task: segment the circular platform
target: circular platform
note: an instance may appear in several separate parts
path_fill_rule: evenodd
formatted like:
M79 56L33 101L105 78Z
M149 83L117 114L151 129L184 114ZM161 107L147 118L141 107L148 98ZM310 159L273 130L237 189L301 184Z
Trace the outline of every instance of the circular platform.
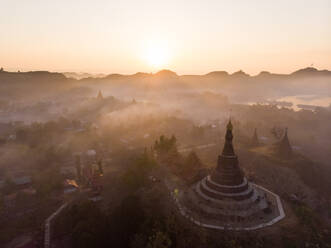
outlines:
M188 190L181 192L178 196L173 195L175 202L179 209L180 213L194 223L203 227L221 230L254 230L273 225L285 217L285 213L282 204L278 195L260 186L251 183L249 184L253 192L254 192L250 198L244 200L238 201L226 198L222 200L212 198L206 195L201 191L199 186L202 181L190 187Z

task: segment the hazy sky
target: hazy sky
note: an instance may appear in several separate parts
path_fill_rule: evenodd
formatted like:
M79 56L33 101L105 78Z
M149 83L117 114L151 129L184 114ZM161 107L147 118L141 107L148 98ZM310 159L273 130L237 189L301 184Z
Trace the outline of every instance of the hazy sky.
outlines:
M262 70L284 73L312 65L321 69L331 69L331 0L325 0L209 0L131 0L0 0L0 66L12 70L35 70L133 73L139 71L152 72L164 67L175 71L180 74L197 74L217 70L225 70L232 72L241 69L254 75ZM152 66L148 60L160 60L160 66Z

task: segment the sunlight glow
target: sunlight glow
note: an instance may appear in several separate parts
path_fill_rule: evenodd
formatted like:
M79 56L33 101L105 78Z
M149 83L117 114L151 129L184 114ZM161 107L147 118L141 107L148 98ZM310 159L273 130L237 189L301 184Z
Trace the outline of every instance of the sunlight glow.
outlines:
M169 49L165 44L157 43L152 43L145 49L145 53L144 56L146 61L149 65L150 66L156 69L161 69L168 65L170 58L170 53Z

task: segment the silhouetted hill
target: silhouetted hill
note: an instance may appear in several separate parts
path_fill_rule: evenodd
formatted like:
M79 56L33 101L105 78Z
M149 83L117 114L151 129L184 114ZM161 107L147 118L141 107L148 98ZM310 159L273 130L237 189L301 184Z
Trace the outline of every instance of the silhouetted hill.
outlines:
M58 73L56 72L42 71L14 72L0 71L0 83L3 83L5 81L25 81L31 79L43 79L53 81L62 80L66 80L68 77L73 79L79 77L83 80L87 78L92 79L105 79L109 80L132 79L142 79L151 77L156 78L173 78L188 78L192 79L211 78L222 78L231 77L242 78L247 77L256 78L261 77L265 78L272 77L286 77L290 78L294 76L304 76L308 77L323 76L331 76L331 71L327 70L319 70L315 68L311 67L300 69L290 74L276 74L266 71L261 71L257 76L251 76L243 71L240 70L231 74L225 71L213 71L203 75L178 75L174 72L170 70L161 70L154 74L150 73L138 72L134 74L130 75L119 74L115 73L104 76L101 74L77 73L73 72Z
M262 71L257 75L254 77L259 78L263 78L272 77L270 76L275 75L273 74L268 71Z
M293 93L300 88L300 92L304 93L304 85L303 81L298 81L291 85L282 84L284 82L292 81L297 79L316 78L324 78L323 85L328 88L330 84L326 78L331 76L331 71L325 70L318 70L315 68L310 67L298 70L290 74L275 74L264 71L254 77L240 70L232 74L225 71L215 71L202 75L184 75L180 76L170 70L162 70L154 74L141 72L129 75L117 74L110 74L104 77L98 78L91 77L78 80L66 77L64 74L60 73L44 71L14 72L0 71L0 86L4 92L11 92L13 95L15 90L21 91L23 89L27 88L27 91L31 90L28 86L36 86L37 91L42 89L46 91L51 89L49 84L54 84L52 88L69 88L75 86L92 86L99 83L111 86L113 81L116 87L127 85L131 87L149 87L151 81L160 82L163 87L188 87L189 85L199 87L202 85L216 89L220 87L230 90L230 86L240 86L240 91L250 90L268 83L268 91L283 91L293 89ZM277 89L281 84L284 89ZM249 84L245 84L242 82L249 82Z
M28 81L32 79L37 80L45 80L52 81L65 80L67 79L63 74L55 72L41 71L18 72L13 72L1 71L0 74L0 83L11 82L15 82Z
M12 72L0 71L0 98L8 100L26 100L37 101L51 97L65 96L69 97L74 96L78 97L83 96L95 96L89 93L100 90L116 97L136 97L138 98L147 95L152 98L161 93L170 96L175 96L181 92L186 91L190 93L207 91L221 93L229 98L229 102L238 103L244 103L265 102L268 100L275 101L285 97L305 95L312 95L320 97L330 97L329 92L331 92L331 72L326 70L318 70L314 68L305 68L289 74L276 74L269 72L262 72L257 75L251 76L241 70L231 74L225 71L214 71L204 75L178 75L174 72L170 70L162 70L156 73L149 73L139 72L131 75L115 74L110 74L101 78L97 78L91 77L78 80L66 77L61 73L56 73L44 71L24 72ZM86 89L86 92L74 91L78 88Z
M203 76L210 77L225 77L229 76L229 73L225 71L215 71L208 73Z
M252 77L259 80L265 80L282 79L289 78L289 75L287 74L277 74L266 71L262 71L257 75Z
M250 75L241 70L240 70L236 72L230 75L233 77L250 77Z
M170 70L162 70L158 72L153 75L156 78L163 78L161 79L170 78L178 78L178 75L174 72Z
M73 85L79 81L67 78L63 74L54 72L42 71L16 72L0 71L0 95L3 97L9 97L18 98L22 96L27 97L25 98L33 97L38 94L42 94L47 95L52 94L59 90L69 89Z
M310 67L306 67L308 68L301 69L294 72L290 75L299 76L331 76L331 71L325 70L317 70L316 68Z
M116 74L110 74L104 77L96 78L90 77L89 80L96 80L100 79L105 80L125 80L134 79L141 80L149 78L154 79L163 79L161 80L170 79L182 79L186 81L198 80L199 81L206 79L219 80L223 81L231 78L231 81L238 79L238 80L247 79L261 79L266 80L271 79L290 79L294 77L303 76L307 77L326 76L331 76L331 71L325 70L318 70L309 66L308 68L301 69L290 74L277 74L266 71L261 71L257 76L251 76L243 71L240 70L231 74L225 71L215 71L202 75L178 75L174 72L170 70L161 70L154 74L150 73L138 72L134 74L130 75Z
M133 79L140 80L148 78L161 79L171 79L178 78L178 76L175 72L168 70L162 70L154 74L150 73L138 72L134 74L129 75L119 74L113 73L115 74L110 74L104 77L103 77L99 79L106 80L128 80ZM96 78L92 78L90 77L86 79L90 79L88 80L98 79Z
M128 76L125 75L119 74L110 74L108 75L102 79L116 80L123 79Z
M153 75L150 73L138 72L132 75L130 75L130 78L135 79L143 79L151 77Z

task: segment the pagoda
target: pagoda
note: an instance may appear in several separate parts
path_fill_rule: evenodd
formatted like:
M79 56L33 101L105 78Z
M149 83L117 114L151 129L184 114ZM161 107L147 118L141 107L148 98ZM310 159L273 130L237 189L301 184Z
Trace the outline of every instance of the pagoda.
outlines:
M189 218L196 224L210 228L221 229L254 230L274 223L281 219L285 216L279 197L275 194L262 187L249 182L239 165L238 156L234 153L232 126L231 119L227 124L224 147L222 153L218 157L217 165L210 174L195 184L185 191L178 197L178 201L182 214Z
M103 100L104 98L103 99L103 95L100 89L97 96L98 101L99 100Z
M255 127L254 132L251 142L251 145L252 147L256 147L260 145L260 144L257 133L257 129Z
M289 141L287 132L288 130L286 127L284 135L282 139L277 145L277 151L278 155L282 158L288 159L292 157L292 148Z

